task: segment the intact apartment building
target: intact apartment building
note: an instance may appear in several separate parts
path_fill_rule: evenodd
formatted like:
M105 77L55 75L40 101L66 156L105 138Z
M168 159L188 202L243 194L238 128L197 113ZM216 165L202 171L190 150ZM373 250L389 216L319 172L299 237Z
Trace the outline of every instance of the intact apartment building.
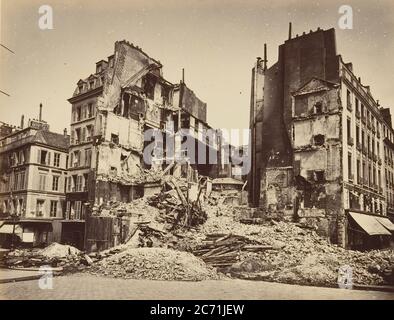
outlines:
M393 130L389 108L382 108L372 95L370 87L364 84L354 73L352 63L346 63L336 50L335 29L311 31L292 38L290 25L289 38L279 48L278 61L268 68L266 49L263 59L258 58L252 73L252 87L250 121L252 133L251 152L252 169L248 180L250 204L268 214L276 214L285 218L297 220L317 229L318 233L345 247L364 248L378 246L382 239L388 241L394 226L388 218L393 218Z
M29 120L27 127L24 127L23 115L20 127L14 127L4 124L2 126L2 135L0 139L0 170L1 174L0 181L0 211L2 223L0 230L0 236L3 242L7 242L13 231L13 221L15 224L15 233L21 242L27 245L34 245L47 244L53 241L61 242L61 222L65 211L65 183L67 175L67 163L69 138L66 132L62 134L51 132L48 123L41 119L41 105L39 120Z
M212 138L206 134L211 127L207 124L207 105L197 97L193 91L186 86L184 79L178 84L172 84L163 77L162 64L149 56L138 47L126 41L117 41L115 45L114 53L106 59L97 62L95 72L86 78L79 80L72 97L68 100L71 104L71 123L68 178L66 189L66 218L73 220L84 220L89 209L113 201L129 201L148 193L156 186L161 177L157 172L179 176L186 176L189 169L189 177L198 174L216 177L218 170L217 164L194 164L191 158L198 158L198 152L191 154L182 144L181 138L177 133L180 128L189 129L189 133L193 138L196 146L214 154L219 158L220 140L216 134ZM144 148L148 145L144 140L144 134L150 129L157 129L165 136L164 141L155 141L155 149L162 146L165 151L168 141L174 145L175 154L167 154L163 152L155 152L151 163L144 162ZM191 166L182 164L180 158L189 160Z

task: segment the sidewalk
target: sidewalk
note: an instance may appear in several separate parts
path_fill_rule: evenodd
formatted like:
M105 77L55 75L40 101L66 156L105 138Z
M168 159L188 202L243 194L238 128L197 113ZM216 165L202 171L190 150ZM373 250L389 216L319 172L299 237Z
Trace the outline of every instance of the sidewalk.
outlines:
M43 274L38 271L32 271L16 270L0 268L0 284L3 283L21 281L31 280L38 279L43 276L41 275Z

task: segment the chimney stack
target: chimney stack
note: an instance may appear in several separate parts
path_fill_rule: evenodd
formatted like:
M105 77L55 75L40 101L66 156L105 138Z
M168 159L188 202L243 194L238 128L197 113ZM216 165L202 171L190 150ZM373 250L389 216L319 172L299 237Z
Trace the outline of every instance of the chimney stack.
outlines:
M21 129L24 129L24 115L22 115L21 118L21 124L20 125Z
M289 28L288 39L290 40L292 37L292 22L289 22Z
M267 60L268 62L267 57L267 45L268 44L264 43L264 57L263 61L264 65L264 72L267 68Z
M185 71L183 67L182 69L182 83L186 82L185 81L185 72L183 71Z
M67 135L67 128L64 128L64 129L63 133L66 138Z
M39 110L39 121L42 121L42 103L40 103Z

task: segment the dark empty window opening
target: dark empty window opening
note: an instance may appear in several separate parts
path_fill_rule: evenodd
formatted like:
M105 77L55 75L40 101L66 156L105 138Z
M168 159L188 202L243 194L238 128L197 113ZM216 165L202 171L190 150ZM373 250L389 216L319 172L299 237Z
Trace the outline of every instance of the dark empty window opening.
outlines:
M47 151L43 150L41 150L40 161L41 164L46 164L47 162L46 157L47 159Z
M119 144L119 136L117 134L113 134L112 132L111 137L111 142L116 143L114 144Z
M317 170L315 171L314 172L314 178L316 182L323 182L324 180L324 170Z
M313 138L314 145L320 146L324 144L325 142L325 136L320 134L316 135Z
M145 93L147 97L148 98L152 100L154 99L154 95L155 83L154 79L153 79L150 77L146 77L144 80L144 84L143 88Z
M323 105L321 101L317 102L314 105L314 112L315 114L319 114L323 113Z

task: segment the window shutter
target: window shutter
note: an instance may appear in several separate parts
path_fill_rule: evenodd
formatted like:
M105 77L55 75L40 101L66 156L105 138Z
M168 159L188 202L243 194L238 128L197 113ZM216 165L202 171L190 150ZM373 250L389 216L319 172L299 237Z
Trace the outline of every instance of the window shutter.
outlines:
M41 150L39 149L37 153L37 163L40 163L41 159Z
M47 154L47 165L50 165L51 163L51 154L49 151Z

